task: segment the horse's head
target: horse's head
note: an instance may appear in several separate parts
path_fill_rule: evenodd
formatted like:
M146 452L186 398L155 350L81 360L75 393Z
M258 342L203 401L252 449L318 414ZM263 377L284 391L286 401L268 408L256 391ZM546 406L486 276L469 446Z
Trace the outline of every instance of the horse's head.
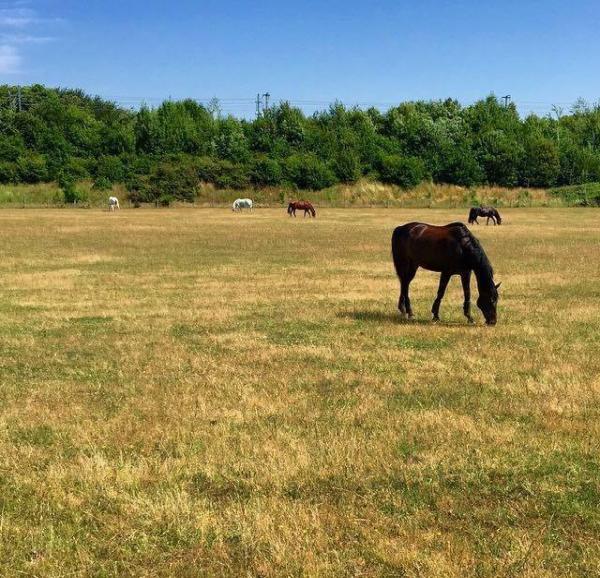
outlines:
M472 224L475 220L477 216L477 209L473 208L471 208L469 212L469 215L468 220L469 224Z
M495 215L498 225L501 225L502 221L500 214L499 214L497 210Z
M477 306L482 312L488 325L495 325L497 321L498 288L500 287L501 283L496 284L492 284L490 288L480 292L477 302Z

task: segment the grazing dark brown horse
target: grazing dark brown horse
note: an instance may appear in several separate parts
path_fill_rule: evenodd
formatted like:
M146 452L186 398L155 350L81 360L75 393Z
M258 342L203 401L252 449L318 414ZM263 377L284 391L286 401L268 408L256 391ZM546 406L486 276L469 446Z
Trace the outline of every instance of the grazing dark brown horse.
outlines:
M469 224L479 224L476 217L487 217L486 225L490 225L489 224L490 217L494 224L501 225L502 220L497 210L493 207L482 207L475 207L470 209L469 216L468 220Z
M403 316L413 317L409 296L409 286L419 267L441 273L437 296L433 304L432 311L434 321L438 321L440 304L451 276L460 274L464 293L464 302L463 311L469 322L473 322L470 311L470 284L471 272L475 273L479 294L477 305L484 315L487 324L494 325L497 320L496 308L500 283L495 284L493 278L493 269L480 243L463 223L457 222L442 226L435 226L423 223L415 222L396 227L392 236L392 249L394 264L401 286L398 308Z
M291 201L288 206L288 215L296 217L296 210L304 210L304 217L306 217L307 213L313 217L316 217L316 212L313 206L310 202L306 201Z

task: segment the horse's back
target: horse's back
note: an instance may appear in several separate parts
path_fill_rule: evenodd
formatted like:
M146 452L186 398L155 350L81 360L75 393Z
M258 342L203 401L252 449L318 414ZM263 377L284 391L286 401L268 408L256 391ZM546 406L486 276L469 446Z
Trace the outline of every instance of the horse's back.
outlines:
M445 225L436 225L420 222L412 222L396 227L394 231L394 236L400 237L414 231L421 233L424 232L430 232L434 234L439 234L444 230L450 230L458 228L466 228L466 225L462 222L458 221L456 222L452 222Z
M468 228L461 222L453 222L442 226L418 222L412 222L400 226L395 229L392 236L392 251L397 272L401 271L407 267L421 267L433 271L456 270L461 269L462 249L462 239L469 234Z

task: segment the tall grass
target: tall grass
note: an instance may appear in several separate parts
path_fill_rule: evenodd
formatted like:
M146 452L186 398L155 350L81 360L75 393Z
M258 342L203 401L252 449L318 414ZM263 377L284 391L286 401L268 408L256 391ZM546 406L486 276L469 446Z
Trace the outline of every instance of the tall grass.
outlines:
M483 204L487 204L502 208L507 207L549 206L556 207L582 204L582 187L557 189L549 192L543 189L509 188L483 186L470 188L424 182L412 189L406 190L394 185L388 185L366 179L362 179L356 183L347 185L338 185L319 191L294 190L288 187L271 187L241 190L221 190L208 183L202 183L197 189L196 204L202 206L224 206L230 204L238 197L251 197L258 206L281 206L290 200L302 198L322 207L358 207L455 208ZM34 185L0 185L0 207L61 207L66 206L62 192L54 182ZM77 188L83 198L76 205L83 208L106 206L108 196L115 195L120 198L123 206L127 206L127 192L122 185L115 185L109 190L97 190L88 181L78 183ZM588 197L595 193L595 188L590 184Z
M65 207L74 205L65 203L63 192L57 183L41 183L32 185L20 184L0 185L0 206L7 207ZM125 188L121 185L115 185L108 191L95 189L90 181L83 181L76 184L76 189L82 198L76 205L84 208L105 206L110 195L115 194L123 199L127 198Z

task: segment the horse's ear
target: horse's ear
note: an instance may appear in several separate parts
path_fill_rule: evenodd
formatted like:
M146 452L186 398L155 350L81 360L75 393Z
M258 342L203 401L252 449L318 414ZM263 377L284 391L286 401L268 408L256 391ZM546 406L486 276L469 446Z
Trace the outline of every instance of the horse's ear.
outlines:
M499 288L502 283L503 282L500 282L495 285L496 290Z

